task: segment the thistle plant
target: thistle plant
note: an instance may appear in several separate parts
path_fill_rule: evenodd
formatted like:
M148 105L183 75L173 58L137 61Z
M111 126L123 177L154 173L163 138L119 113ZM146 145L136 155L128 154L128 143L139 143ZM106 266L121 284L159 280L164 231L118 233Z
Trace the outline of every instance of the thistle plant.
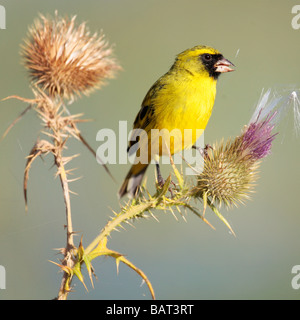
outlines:
M71 211L70 188L72 169L66 167L77 155L65 156L68 140L74 138L84 144L96 158L96 153L82 136L77 124L87 121L79 114L72 115L67 107L77 98L86 95L99 88L109 79L113 78L121 68L114 57L112 48L107 42L103 33L91 35L85 23L76 24L76 17L62 19L56 12L54 18L41 16L29 30L29 34L22 46L22 55L24 64L30 75L33 98L28 99L17 96L7 97L18 99L29 104L16 120L8 127L3 136L30 110L36 112L42 122L43 139L38 139L28 155L24 174L24 194L26 210L28 205L27 188L30 169L34 161L40 156L53 155L56 175L60 180L65 204L66 226L66 245L59 250L63 257L59 262L54 262L63 273L57 299L66 299L71 291L73 278L77 277L83 284L87 288L82 272L83 266L87 269L90 280L93 286L93 277L96 273L92 265L94 259L101 256L109 256L115 259L118 268L120 261L133 270L145 281L153 298L155 298L153 287L144 272L138 268L122 254L107 247L108 238L114 230L124 228L126 224L131 225L135 219L150 218L158 219L158 212L169 212L177 219L177 212L184 220L187 211L196 215L212 228L215 228L208 220L207 208L211 209L225 224L234 236L234 231L220 211L223 205L229 209L240 204L244 204L254 192L258 177L258 170L262 162L271 152L272 144L277 135L275 131L282 116L291 106L295 115L295 128L299 129L300 117L298 91L294 91L286 97L271 96L270 89L261 98L249 123L243 127L241 134L234 138L224 139L213 144L203 152L204 162L203 170L197 173L193 180L189 182L171 160L172 172L163 185L157 183L155 194L150 194L145 183L141 188L138 198L130 200L113 213L108 222L88 245L84 246L84 234L80 240L78 246L75 245ZM104 167L110 175L108 168Z
M22 55L24 64L29 73L31 80L31 86L34 98L28 99L17 96L11 96L5 99L14 98L30 104L9 127L2 136L5 137L11 128L30 110L34 110L42 121L44 138L36 141L28 156L24 174L24 190L25 206L27 210L27 187L30 169L35 159L39 156L51 154L54 158L54 163L57 169L56 175L60 180L64 198L66 213L67 242L65 247L59 250L63 256L60 266L64 273L57 299L66 299L68 292L68 283L67 270L74 267L79 251L74 244L74 233L72 224L70 195L71 191L69 185L73 180L69 178L73 170L65 168L70 161L78 155L66 156L64 154L69 138L75 138L85 145L92 154L97 155L83 137L78 127L78 123L88 121L81 118L82 114L71 114L67 107L77 98L83 94L87 95L104 84L106 80L114 77L117 71L121 69L113 54L113 49L106 40L104 34L99 35L95 34L91 35L85 23L76 26L75 16L70 19L59 17L56 11L54 18L41 15L29 30L28 37L22 45ZM106 171L110 174L109 169L105 166Z

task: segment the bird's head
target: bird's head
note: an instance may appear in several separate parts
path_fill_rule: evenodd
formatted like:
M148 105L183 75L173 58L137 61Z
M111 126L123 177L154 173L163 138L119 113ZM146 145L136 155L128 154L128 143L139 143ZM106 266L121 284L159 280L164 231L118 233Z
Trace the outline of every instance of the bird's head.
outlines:
M206 74L216 80L219 76L222 73L234 71L230 66L235 66L229 60L225 59L221 53L215 49L210 47L204 46L198 46L188 49L179 54L176 58L173 68L185 69L188 72L193 75L202 74Z

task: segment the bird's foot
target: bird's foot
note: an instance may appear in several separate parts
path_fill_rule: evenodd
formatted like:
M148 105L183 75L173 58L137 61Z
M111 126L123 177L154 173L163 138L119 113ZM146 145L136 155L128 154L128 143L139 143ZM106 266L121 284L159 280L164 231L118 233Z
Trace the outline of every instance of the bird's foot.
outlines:
M193 148L198 150L203 158L209 157L208 156L208 151L209 149L213 150L213 147L211 145L207 144L206 144L204 148L195 146L195 145L191 148Z
M164 187L166 181L165 180L160 174L157 178L157 187L160 189ZM170 184L174 185L173 186L173 188L171 187L168 188L168 190L171 194L171 198L173 198L174 197L173 190L174 189L176 188L176 185L171 179Z

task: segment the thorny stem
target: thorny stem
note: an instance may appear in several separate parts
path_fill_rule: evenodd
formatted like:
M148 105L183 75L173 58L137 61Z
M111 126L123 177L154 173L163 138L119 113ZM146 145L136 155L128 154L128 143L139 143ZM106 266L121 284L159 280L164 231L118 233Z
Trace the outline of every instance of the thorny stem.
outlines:
M61 141L60 132L58 129L54 138L54 142L56 146L55 159L55 164L58 170L57 173L60 179L63 192L64 199L66 212L66 220L67 240L66 247L62 251L64 255L64 258L62 262L62 265L69 268L73 268L75 261L74 256L76 249L74 245L73 234L74 234L72 225L71 208L70 197L70 193L66 170L65 171L63 156L62 158L62 153L64 142ZM66 300L69 292L68 288L70 284L67 283L70 279L68 274L65 270L63 276L57 299L60 300Z
M89 244L85 250L86 255L90 253L97 245L115 229L123 223L135 218L147 211L155 218L149 209L155 209L167 211L165 210L170 209L171 213L173 211L171 207L174 206L178 208L181 206L188 208L210 226L214 229L214 227L200 214L187 203L183 199L191 196L187 194L189 193L183 194L178 198L168 199L165 195L169 189L169 185L171 181L169 177L162 190L155 196L147 200L145 198L140 202L134 202L127 206L123 207L120 213L115 215L105 226L94 240ZM182 191L184 193L188 191Z
M51 137L52 135L54 147L52 152L54 156L55 162L57 169L57 176L59 176L63 192L64 201L65 205L66 219L66 224L67 236L66 247L60 250L64 257L62 261L62 266L65 267L59 291L57 298L59 300L66 300L69 292L70 284L70 278L66 270L73 267L75 263L76 248L74 245L73 235L74 235L72 223L71 210L70 194L69 183L67 176L67 172L65 169L65 165L68 161L63 156L63 152L67 139L64 131L65 127L60 125L61 116L59 112L59 103L56 107L47 109L51 111L46 115L45 113L45 118L48 119L47 123L49 128L52 132ZM55 101L53 100L54 105L56 105ZM46 112L46 108L44 112Z
M89 245L85 250L85 253L88 254L97 246L100 241L101 241L110 234L112 230L113 230L117 227L123 222L128 220L145 211L155 205L156 200L152 201L151 201L144 203L142 203L127 210L127 212L122 212L113 219L109 221L105 227L104 227L100 233Z
M56 159L56 165L57 165L61 183L63 191L64 196L64 200L66 208L66 218L67 226L66 224L67 234L67 247L70 248L74 247L73 236L72 220L71 215L71 207L70 200L69 187L67 179L66 172L61 160L61 157L57 158Z
M66 247L63 251L64 255L64 258L61 265L71 268L73 268L75 261L74 257L75 249L73 238L73 233L74 235L72 224L71 209L69 187L67 177L62 158L60 149L55 157L55 163L58 169L58 173L60 178L61 184L63 191L65 205L66 211L66 218L67 240ZM60 300L66 300L69 291L66 289L70 286L66 283L69 281L69 277L68 273L64 271L64 274L62 279L60 288L57 299Z

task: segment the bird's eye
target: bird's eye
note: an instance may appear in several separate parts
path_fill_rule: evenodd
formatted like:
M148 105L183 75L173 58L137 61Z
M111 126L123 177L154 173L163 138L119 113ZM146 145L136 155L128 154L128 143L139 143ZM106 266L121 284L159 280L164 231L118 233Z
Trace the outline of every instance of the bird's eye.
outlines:
M203 57L205 61L210 61L212 58L211 54L204 54Z

